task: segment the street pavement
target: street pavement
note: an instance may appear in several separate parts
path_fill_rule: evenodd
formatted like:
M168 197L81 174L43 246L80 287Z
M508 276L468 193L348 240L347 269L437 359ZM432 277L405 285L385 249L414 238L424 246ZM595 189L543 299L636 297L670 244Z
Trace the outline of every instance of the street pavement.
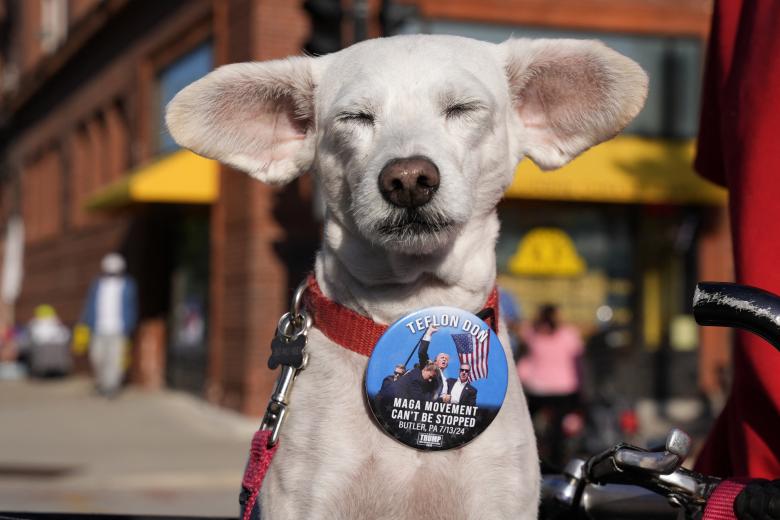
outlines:
M214 407L190 395L171 391L149 392L130 388L111 401L95 394L89 380L81 377L57 380L0 381L0 511L145 514L238 517L237 500L241 478L252 435L260 421Z

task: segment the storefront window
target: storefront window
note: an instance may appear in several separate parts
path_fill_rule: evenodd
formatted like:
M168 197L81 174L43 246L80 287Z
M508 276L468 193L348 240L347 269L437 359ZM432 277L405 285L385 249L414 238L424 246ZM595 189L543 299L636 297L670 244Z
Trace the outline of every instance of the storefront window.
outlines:
M213 67L213 49L211 41L202 44L178 59L160 71L158 75L158 83L156 108L157 116L157 153L164 154L176 150L178 146L166 129L164 118L166 106L180 90L211 71Z
M699 38L648 36L556 30L441 20L425 20L425 23L410 23L402 27L399 32L410 33L450 34L499 43L511 37L596 39L639 63L648 74L650 81L648 96L644 109L627 128L625 132L644 136L683 139L695 137L697 131L700 100L700 88L703 50Z
M517 202L507 202L499 207L502 230L497 249L499 284L518 300L526 317L530 317L539 306L550 303L559 305L567 319L575 323L587 332L599 327L600 321L615 321L622 324L629 324L633 319L632 298L634 291L632 213L630 206L608 207L584 204Z

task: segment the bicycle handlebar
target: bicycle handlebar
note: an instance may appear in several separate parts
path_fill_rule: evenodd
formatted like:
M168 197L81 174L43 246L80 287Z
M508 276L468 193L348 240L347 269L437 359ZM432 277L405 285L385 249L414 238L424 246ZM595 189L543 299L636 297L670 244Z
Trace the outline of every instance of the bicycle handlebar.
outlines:
M755 333L770 342L776 349L780 350L780 297L760 289L754 287L730 283L716 282L701 282L697 284L693 300L693 313L698 325L719 326L740 328Z
M580 490L576 506L572 507L572 500L562 496L572 491L569 481L571 477L563 475L543 475L543 491L539 518L545 520L582 520L587 519L610 520L677 520L679 510L670 504L665 496L638 486L617 484L599 485L587 484Z

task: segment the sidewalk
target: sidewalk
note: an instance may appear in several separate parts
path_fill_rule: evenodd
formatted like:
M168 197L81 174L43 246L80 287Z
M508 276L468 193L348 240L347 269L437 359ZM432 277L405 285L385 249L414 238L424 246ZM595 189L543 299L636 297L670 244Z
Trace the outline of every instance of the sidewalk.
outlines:
M240 482L251 438L260 422L209 405L189 395L170 391L150 393L130 388L114 400L106 400L94 394L89 380L78 378L65 380L0 382L0 511L87 512L237 517Z

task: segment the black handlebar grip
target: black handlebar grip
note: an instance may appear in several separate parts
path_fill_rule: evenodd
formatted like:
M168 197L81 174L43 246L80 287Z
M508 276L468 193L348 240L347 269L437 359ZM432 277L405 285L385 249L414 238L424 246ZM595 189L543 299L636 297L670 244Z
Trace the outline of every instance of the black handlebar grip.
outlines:
M757 479L749 483L739 494L734 503L734 513L739 520L780 520L780 479L772 481L761 479Z
M767 340L780 351L780 297L771 293L754 287L730 283L716 282L701 282L697 284L693 302L693 311L696 321L701 325L721 326L741 328L757 334Z

